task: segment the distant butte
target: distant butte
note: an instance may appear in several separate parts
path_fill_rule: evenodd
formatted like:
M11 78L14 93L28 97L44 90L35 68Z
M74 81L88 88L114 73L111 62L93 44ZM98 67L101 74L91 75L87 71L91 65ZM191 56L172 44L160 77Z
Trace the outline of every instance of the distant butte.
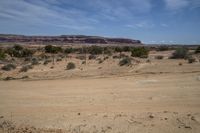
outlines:
M4 34L0 34L0 42L10 42L27 43L33 43L31 44L38 43L54 43L71 44L124 44L133 45L131 44L138 45L142 45L141 41L139 40L130 39L124 38L114 38L95 36L77 35L69 35L51 36L32 36L18 35Z

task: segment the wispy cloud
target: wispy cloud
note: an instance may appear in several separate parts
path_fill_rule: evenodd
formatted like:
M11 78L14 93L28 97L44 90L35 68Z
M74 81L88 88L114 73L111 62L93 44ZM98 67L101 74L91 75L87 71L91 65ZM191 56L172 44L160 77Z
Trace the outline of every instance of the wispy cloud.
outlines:
M133 24L127 24L124 26L128 28L139 29L147 29L155 27L154 26L154 24L146 21L141 21L141 22Z
M199 8L200 6L200 0L164 0L165 4L166 4L166 8L169 10L174 11L180 10L186 8L190 9L195 8Z
M84 12L82 12L77 9L64 9L54 5L51 5L58 1L54 1L52 0L47 2L43 1L37 1L37 0L31 3L23 0L14 1L10 0L2 0L0 6L0 18L4 18L4 20L8 19L12 19L14 21L26 24L32 24L36 25L52 23L52 25L54 25L58 27L64 27L78 30L79 28L77 27L80 27L80 29L87 29L87 26L90 30L92 26L90 23L94 23L95 19L89 19L85 16Z

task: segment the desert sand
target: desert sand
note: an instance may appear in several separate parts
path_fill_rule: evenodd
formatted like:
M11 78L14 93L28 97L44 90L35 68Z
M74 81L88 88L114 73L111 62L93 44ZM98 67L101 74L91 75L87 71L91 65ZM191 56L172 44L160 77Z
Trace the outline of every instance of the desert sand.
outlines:
M45 73L45 69L42 69L40 65L28 72L30 78L26 80L0 81L0 124L1 128L0 132L51 132L96 133L135 133L133 132L142 133L199 133L200 129L200 62L189 64L184 60L173 60L167 59L159 60L153 59L147 63L143 59L139 65L126 67L119 67L110 59L100 65L91 61L85 66L81 65L74 70L66 71L60 70L59 64L62 65L62 61L51 71ZM151 52L150 57L155 55ZM163 55L168 56L168 54L162 53ZM178 65L181 61L182 65Z

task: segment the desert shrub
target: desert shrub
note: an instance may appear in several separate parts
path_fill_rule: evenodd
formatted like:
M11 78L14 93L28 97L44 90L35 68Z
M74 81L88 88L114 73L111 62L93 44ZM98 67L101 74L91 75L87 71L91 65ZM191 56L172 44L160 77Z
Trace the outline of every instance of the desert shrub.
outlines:
M122 53L121 55L120 53L120 58L124 58L129 56L127 55Z
M115 55L114 54L113 59L120 59L121 57L117 55Z
M156 56L155 55L155 59L160 59L160 60L164 58L164 56L160 55Z
M182 47L181 48L177 48L173 54L172 53L171 59L182 59L187 58L188 54L188 50L186 48Z
M123 52L123 51L122 47L115 47L114 51L115 49L115 52L119 52L119 53Z
M39 63L38 59L36 58L32 58L32 60L31 64L34 65L38 65Z
M99 64L103 63L103 60L101 58L98 62Z
M194 57L188 57L188 63L194 63L196 60Z
M88 49L90 54L99 55L97 54L102 54L103 50L103 48L99 46L92 46Z
M86 64L86 61L82 61L82 64Z
M51 62L53 61L49 59L47 60L45 60L43 64L46 65Z
M25 57L24 60L25 61L31 61L33 59L29 57Z
M196 55L198 53L200 53L200 47L199 45L195 51Z
M76 51L72 48L66 48L64 51L64 53L69 54L74 52Z
M89 54L89 60L96 59L96 55L91 54L90 56Z
M21 67L20 72L27 72L28 70L33 68L33 66L31 65L24 65L26 66L22 66L22 69Z
M131 51L131 56L136 57L147 58L148 56L149 50L147 48L143 47L134 47L136 48L132 48Z
M11 48L9 48L5 51L12 57L20 57L18 58L23 57L28 57L33 55L34 53L35 52L29 49L25 48L23 48L23 47L19 45L16 45Z
M22 57L26 57L34 55L32 54L35 52L29 49L23 49L22 52Z
M103 58L105 59L103 60L106 60L110 58L107 56Z
M13 64L9 64L5 65L1 68L2 70L9 71L15 69L17 67Z
M79 55L81 56L77 56L76 59L85 60L87 58L83 55Z
M67 70L74 69L76 67L74 63L73 62L69 62L66 67Z
M132 49L128 46L124 46L123 49L124 52L128 52Z
M131 58L127 57L125 59L124 57L121 61L120 59L119 65L122 66L127 65L127 66L131 65Z
M45 46L45 52L48 53L55 53L53 54L60 52L62 52L62 48L60 47L50 45L46 45L48 46Z
M57 62L62 61L62 58L57 58L56 60Z
M169 47L165 45L161 45L163 46L159 46L157 49L157 51L165 51L169 50Z
M5 59L6 55L4 51L1 49L0 50L0 60Z
M104 54L111 56L112 54L112 50L110 48L106 47L104 47Z

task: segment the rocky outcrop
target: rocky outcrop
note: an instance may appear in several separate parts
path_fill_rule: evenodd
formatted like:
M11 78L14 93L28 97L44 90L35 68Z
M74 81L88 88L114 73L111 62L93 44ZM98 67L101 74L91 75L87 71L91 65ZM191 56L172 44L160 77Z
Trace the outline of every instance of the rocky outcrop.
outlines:
M0 42L18 42L35 43L46 43L51 42L70 43L77 43L94 44L141 44L141 42L140 40L136 40L123 38L111 38L95 36L91 36L77 35L70 35L52 36L32 36L14 35L10 35L0 34Z

